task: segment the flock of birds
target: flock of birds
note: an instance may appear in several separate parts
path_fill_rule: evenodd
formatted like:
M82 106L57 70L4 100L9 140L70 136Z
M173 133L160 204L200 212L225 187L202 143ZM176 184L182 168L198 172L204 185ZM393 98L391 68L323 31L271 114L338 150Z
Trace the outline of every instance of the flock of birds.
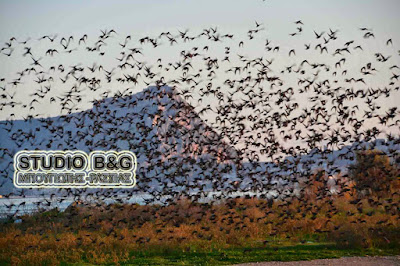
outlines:
M146 204L156 203L173 204L178 198L188 198L194 201L214 202L237 197L255 197L289 201L295 197L300 198L305 188L298 187L298 183L309 184L308 178L319 168L331 179L323 179L338 190L349 179L345 166L354 161L356 150L376 147L386 153L395 163L399 163L399 131L400 119L398 107L384 104L394 97L399 98L399 51L395 51L393 39L380 40L371 28L361 28L358 40L341 40L339 30L313 31L313 38L300 47L281 46L268 38L263 44L262 57L245 56L247 44L259 42L266 30L264 24L256 22L244 39L239 39L233 34L221 32L217 27L208 28L195 35L188 30L174 32L162 32L157 36L146 36L134 41L134 35L123 36L115 30L102 30L98 37L91 41L88 35L70 36L45 35L37 39L23 40L12 38L2 47L0 57L25 62L14 76L2 77L0 81L1 95L0 110L9 117L0 122L2 129L0 148L0 186L12 183L12 160L15 153L22 149L90 150L129 149L138 156L137 186L131 189L52 189L40 191L44 198L35 204L39 207L48 207L72 197L74 201L110 200L123 203L141 196ZM163 46L175 47L181 45L194 47L180 51L174 62L159 58L153 63L146 62L146 51L159 49ZM97 61L86 66L79 62L69 65L57 61L57 57L83 61L82 54ZM295 30L289 34L289 38L297 38L307 30L301 20L294 22ZM12 190L3 196L7 198L26 197L28 190ZM10 217L19 216L23 203L4 206L9 210L14 210ZM370 42L382 44L386 52L371 52L368 47ZM43 107L60 111L47 119L38 110ZM211 53L214 45L222 48L222 57ZM93 107L84 111L82 106L90 101ZM379 85L373 85L378 74L387 78L378 80ZM117 58L111 56L113 49L120 49ZM136 93L135 88L149 87ZM20 112L25 114L22 120L18 120ZM358 59L356 67L349 62ZM34 45L47 48L35 50ZM370 60L364 64L360 58ZM330 189L323 196L333 193Z

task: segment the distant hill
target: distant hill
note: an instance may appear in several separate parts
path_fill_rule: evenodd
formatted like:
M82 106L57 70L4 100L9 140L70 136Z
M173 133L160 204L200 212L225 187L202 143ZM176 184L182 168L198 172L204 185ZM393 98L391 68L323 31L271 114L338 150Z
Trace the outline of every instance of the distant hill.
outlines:
M212 128L205 124L192 107L181 98L175 90L169 87L150 87L135 95L108 98L94 103L93 108L82 112L69 115L47 118L31 119L27 121L21 120L16 120L11 123L3 121L0 130L0 147L2 151L3 158L0 163L3 177L7 177L7 181L0 189L1 194L10 193L14 188L12 181L13 168L12 163L14 154L19 151L25 149L60 150L82 150L88 153L93 150L129 150L135 153L138 159L137 177L139 181L134 189L149 192L155 189L159 190L173 182L178 189L186 189L190 184L189 180L197 179L210 187L212 180L218 178L218 172L224 172L224 165L231 164L238 152L232 147L226 144Z
M338 170L343 171L350 163L354 162L354 151L366 147L373 147L388 153L392 150L400 151L400 141L386 141L382 139L372 142L354 143L339 150L331 151L314 149L308 154L295 157L287 157L279 163L253 162L241 162L236 149L224 142L220 135L205 123L188 103L183 100L177 91L169 87L150 87L134 95L110 97L94 103L92 109L68 115L27 120L1 121L0 132L0 166L1 172L0 183L5 182L0 189L0 194L7 194L16 190L12 182L14 153L24 149L59 150L81 150L88 152L95 150L129 150L135 153L138 160L137 185L131 192L144 192L159 196L174 196L174 192L185 191L219 190L228 187L233 188L232 183L238 181L242 189L255 184L254 180L261 181L260 185L267 189L268 180L285 184L294 173L306 175L317 168L327 169L328 174L335 174ZM44 190L27 190L27 193L42 193ZM54 193L55 189L45 189L46 193Z

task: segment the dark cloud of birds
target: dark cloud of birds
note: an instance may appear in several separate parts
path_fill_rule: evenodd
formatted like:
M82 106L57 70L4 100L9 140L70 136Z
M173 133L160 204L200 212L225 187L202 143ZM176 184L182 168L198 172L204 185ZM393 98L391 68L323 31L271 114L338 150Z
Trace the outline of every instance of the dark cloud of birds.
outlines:
M399 97L399 52L394 48L397 44L391 39L381 41L371 28L359 28L359 41L341 39L339 30L314 31L299 19L293 23L293 31L288 33L291 38L296 38L308 31L315 36L302 46L279 45L269 38L265 40L262 57L250 57L245 50L248 44L257 41L267 30L267 26L258 21L248 30L244 40L213 26L195 34L188 30L162 32L157 35L140 37L135 42L132 35L123 36L116 30L102 30L94 41L92 36L70 36L46 35L36 39L19 40L12 38L2 46L0 57L24 60L15 76L0 77L1 95L0 110L9 117L1 122L1 187L12 183L12 157L20 149L132 150L138 157L137 186L131 189L65 189L37 191L27 190L9 190L4 193L6 198L18 196L24 198L30 193L40 193L44 198L35 205L49 207L67 200L109 200L126 202L139 197L147 204L154 203L172 204L178 198L212 202L241 196L288 200L302 192L297 185L319 168L329 176L347 178L346 166L354 160L356 150L375 147L381 149L394 161L399 160L399 131L400 119L398 107L381 104L393 97ZM183 44L192 48L180 51L174 61L168 62L161 58L151 64L147 63L145 51ZM365 48L370 41L382 43L392 49L392 53L375 51L371 54L373 60L365 64L347 67L350 58L359 58L372 51ZM78 51L95 60L89 65L78 64L68 65L56 60L60 56L74 57ZM36 110L40 108L59 110L48 119ZM13 210L12 216L17 216L22 203L6 205L6 209ZM224 46L222 58L215 56L212 51L214 45ZM37 52L32 46L37 41L48 47L44 52ZM108 51L113 44L120 50L116 58L109 55ZM373 80L378 73L390 73L386 80ZM93 107L84 111L81 106L89 102ZM338 185L343 180L333 179ZM291 82L285 80L289 75Z

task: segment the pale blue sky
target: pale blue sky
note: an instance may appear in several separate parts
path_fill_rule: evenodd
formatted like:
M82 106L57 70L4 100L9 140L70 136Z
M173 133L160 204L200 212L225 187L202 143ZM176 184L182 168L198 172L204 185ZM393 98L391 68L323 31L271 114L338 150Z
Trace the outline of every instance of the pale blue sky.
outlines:
M198 34L205 28L218 26L219 31L236 35L234 40L221 43L212 43L209 53L223 58L225 45L232 47L232 57L238 53L254 58L263 56L275 60L275 71L279 71L290 65L298 63L305 58L334 65L338 58L332 56L334 50L322 55L315 49L311 49L308 55L304 50L304 44L313 42L313 46L322 39L316 41L313 31L339 30L339 40L331 45L341 48L346 41L354 40L364 48L363 52L353 52L346 63L346 69L360 76L360 68L368 62L375 62L374 53L379 52L392 56L381 72L367 79L368 86L376 87L384 87L392 74L388 67L390 63L400 65L398 53L400 40L399 0L309 0L305 1L293 0L199 0L172 1L160 0L124 1L120 0L108 1L101 0L93 1L0 1L0 39L1 47L12 37L16 37L19 42L29 37L33 38L29 44L35 50L35 57L44 56L42 62L48 66L62 63L67 66L78 64L88 66L99 63L106 67L115 67L120 50L118 43L123 41L126 35L133 35L132 46L139 46L137 39L146 35L156 36L164 31L171 31L174 35L179 30L190 29L191 33ZM59 38L72 35L78 38L87 33L91 41L95 41L101 30L114 28L119 33L107 47L107 56L100 58L84 54L86 48L81 46L81 51L71 54L60 53L57 57L46 57L44 54L50 42L39 42L38 39L44 35L58 34ZM163 63L176 62L179 58L181 49L190 49L194 46L203 47L205 40L197 41L172 47L167 43L155 49L143 47L146 63L153 64L159 58L163 58ZM21 57L23 46L15 50L16 57L0 56L0 77L14 78L15 73L32 64L30 57ZM6 85L11 94L16 91L15 101L26 102L31 100L27 93L33 93L38 87L33 79L15 88L11 85ZM37 106L35 112L41 116L59 116L60 106L56 103L51 105L45 104ZM249 45L246 31L255 27L255 21L262 23L265 29ZM281 48L281 54L266 53L264 47L266 37ZM398 105L399 92L378 102L386 108ZM63 86L57 77L52 89L54 96L64 94L72 85ZM90 100L100 97L86 90L81 109L91 108ZM359 27L365 27L373 29L376 39L363 39ZM302 20L304 31L301 36L292 37L288 34L297 30L294 21ZM127 86L113 82L99 92L122 90ZM0 119L7 119L15 109L7 108L0 112ZM27 109L19 111L14 119L20 119L28 114ZM292 48L296 48L296 58L288 58L287 53ZM288 78L286 88L290 86L296 87L297 80ZM225 70L231 66L225 65L218 74L222 82ZM241 38L245 40L245 47L241 51L237 45ZM297 98L295 100L306 106L310 104L307 99ZM180 73L175 76L168 71L166 78L179 78ZM386 42L391 37L393 41L393 46L387 46ZM214 79L214 85L223 84ZM319 78L324 78L322 73Z
M43 62L49 66L54 63L67 65L80 64L88 66L98 63L115 67L120 47L118 43L123 41L125 35L131 35L135 40L131 42L139 47L137 40L146 35L155 36L164 31L171 31L174 35L179 30L190 29L190 33L197 34L205 28L218 26L219 31L236 35L232 42L226 41L220 45L213 43L210 53L223 58L224 46L232 47L232 54L236 54L237 43L242 39L246 41L245 50L240 50L241 54L253 57L265 56L264 45L266 37L281 47L282 55L272 54L281 67L296 63L285 55L294 46L299 54L305 43L315 41L313 30L319 32L332 30L339 30L338 46L349 40L355 39L369 45L363 46L366 51L361 57L354 56L354 70L359 71L360 66L373 59L373 54L378 51L394 55L399 48L400 39L399 20L400 1L396 0L337 0L333 1L311 0L304 1L294 0L208 0L158 0L126 1L122 0L106 1L102 0L92 1L52 1L48 0L26 1L0 1L0 40L1 46L12 37L16 37L18 41L25 41L28 37L32 38L28 45L33 47L35 57L42 56L49 47L49 42L37 40L44 35L58 34L58 39L72 35L79 39L85 32L94 43L101 30L113 28L119 33L114 43L107 46L107 50L115 53L111 56L90 58L87 54L78 53L59 55L53 58L44 57ZM167 43L145 53L144 61L153 62L162 57L164 62L173 62L179 59L179 54L181 50L204 45L204 41L200 40L183 46L172 47ZM16 73L32 63L31 58L19 56L24 52L22 45L11 57L0 56L0 76L14 79ZM246 31L255 27L255 21L263 23L265 31L261 32L253 42L247 42ZM363 40L359 27L372 28L377 38L370 40ZM289 33L296 31L296 26L293 22L301 19L304 23L302 36L290 37ZM38 112L45 116L59 114L47 107ZM371 85L379 85L383 78L377 76L370 80ZM25 91L21 86L36 88L26 81L18 87L18 92ZM5 109L0 114L0 118L6 119L11 111ZM388 38L393 38L393 47L387 47L385 43ZM67 88L59 84L54 88L60 93ZM15 99L28 99L26 94L18 93ZM305 54L306 58L317 58L319 53ZM121 89L121 85L117 84L109 90ZM399 63L399 57L393 57L394 63ZM392 106L396 99L388 100ZM81 108L91 108L88 103ZM326 55L321 60L328 60ZM87 103L95 96L90 96Z
M270 30L285 33L292 27L291 22L295 20L302 19L306 24L317 25L321 27L349 27L366 26L371 27L383 34L398 35L400 0L336 0L332 1L320 0L309 0L305 1L293 0L243 0L185 0L180 1L158 0L124 1L120 0L106 1L102 0L94 1L61 1L41 0L27 1L0 1L0 40L5 41L11 36L39 36L45 34L61 32L64 34L97 33L100 28L107 28L114 27L124 32L141 32L158 31L163 29L187 27L192 28L199 28L214 25L218 25L234 30L247 27L256 20L266 22L271 25Z

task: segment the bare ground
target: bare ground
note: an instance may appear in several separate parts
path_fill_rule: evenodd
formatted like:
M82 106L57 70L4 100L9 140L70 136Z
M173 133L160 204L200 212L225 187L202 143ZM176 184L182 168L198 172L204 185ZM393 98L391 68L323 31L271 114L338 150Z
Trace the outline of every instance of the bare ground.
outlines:
M320 259L308 261L301 261L281 262L277 261L240 264L235 266L400 266L400 256L391 256L389 257L345 257L337 259Z

